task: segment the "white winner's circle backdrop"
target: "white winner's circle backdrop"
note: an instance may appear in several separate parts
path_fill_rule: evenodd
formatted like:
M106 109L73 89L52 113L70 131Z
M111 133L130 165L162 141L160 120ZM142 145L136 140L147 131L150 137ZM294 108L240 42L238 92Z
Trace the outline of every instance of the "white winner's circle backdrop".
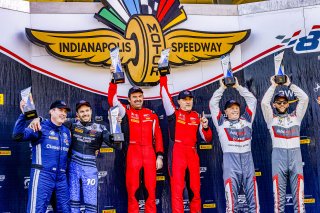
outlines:
M32 91L38 114L48 117L48 109L52 101L59 99L65 100L73 108L69 116L75 116L75 103L82 99L89 101L93 108L95 120L108 125L107 112L109 108L107 101L108 83L110 79L109 67L110 63L109 48L119 46L121 59L126 73L126 83L119 86L119 96L125 101L128 89L134 84L142 86L145 92L145 105L155 111L159 116L166 150L168 145L167 121L159 95L158 76L156 66L162 49L171 47L170 63L173 64L169 77L169 88L176 102L176 96L182 89L192 89L195 95L194 110L210 115L208 104L213 92L219 87L218 80L223 76L219 58L223 54L230 53L233 70L241 85L245 85L258 99L257 115L253 124L252 150L258 184L261 212L266 213L273 212L273 201L271 163L272 144L268 129L262 115L260 103L265 92L270 85L269 79L274 73L273 53L285 50L283 62L286 74L309 95L310 102L301 126L301 146L305 184L305 204L307 212L320 212L320 157L319 135L320 131L320 107L316 101L320 93L320 61L320 1L270 1L238 6L196 5L182 5L177 1L103 1L99 3L43 3L13 2L0 0L0 113L2 117L0 124L1 137L0 142L0 212L26 212L29 181L31 148L29 143L14 143L11 138L12 130L19 113L20 90L32 86ZM103 145L97 161L99 171L98 204L99 212L110 213L123 213L127 211L127 198L125 186L125 153ZM204 144L199 140L198 150L200 161L202 212L225 212L224 185L222 175L222 153L217 134L209 117L209 121L214 133L212 144ZM170 195L170 183L165 155L165 167L157 173L157 211L165 213L171 212ZM234 90L227 90L222 98L221 106L232 97L244 104L244 100ZM241 212L247 212L246 198L242 189L238 198ZM293 212L292 194L288 188L286 199L286 212ZM142 187L138 194L140 211L144 211L144 195ZM188 193L188 186L184 193L184 211L189 212ZM280 87L291 99L296 99L291 91ZM54 211L50 204L47 212ZM296 106L293 102L291 110Z

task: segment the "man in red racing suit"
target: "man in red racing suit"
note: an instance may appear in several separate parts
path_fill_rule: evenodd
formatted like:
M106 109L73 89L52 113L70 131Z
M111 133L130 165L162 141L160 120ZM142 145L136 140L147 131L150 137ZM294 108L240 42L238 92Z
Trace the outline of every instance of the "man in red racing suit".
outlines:
M156 170L162 168L163 164L163 143L161 130L159 124L158 116L150 109L142 107L143 101L143 92L141 88L135 86L130 89L128 93L128 97L129 105L125 106L120 103L117 97L117 85L111 81L109 85L108 96L108 100L110 107L117 106L119 107L119 114L122 119L122 125L126 125L123 129L128 147L126 155L126 185L128 196L128 213L139 213L139 208L138 201L135 195L140 185L139 174L141 169L144 168L144 182L148 193L145 205L145 213L156 213ZM115 69L111 67L111 73Z
M171 189L172 211L174 213L184 213L183 198L183 192L185 184L185 173L188 168L190 176L190 186L193 196L189 196L190 202L190 213L197 213L201 212L200 183L200 168L199 157L197 153L196 143L197 141L197 134L200 133L202 139L209 143L212 139L212 131L208 125L208 121L204 116L200 118L199 113L192 111L193 101L193 96L191 92L187 90L180 92L178 97L179 109L177 109L173 103L167 87L167 76L160 76L160 95L162 99L167 118L168 118L170 139L169 144L168 162L169 166L169 172L171 179Z

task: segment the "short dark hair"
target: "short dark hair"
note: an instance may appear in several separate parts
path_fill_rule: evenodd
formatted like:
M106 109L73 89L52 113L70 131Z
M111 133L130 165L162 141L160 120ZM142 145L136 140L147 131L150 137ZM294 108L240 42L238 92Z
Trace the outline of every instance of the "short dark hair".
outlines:
M91 109L91 106L89 102L84 100L80 100L76 105L76 112L78 112L78 110L80 107L85 105L86 106L90 107Z
M240 108L240 104L236 101L232 99L230 100L228 100L225 105L224 107L224 111L225 110L233 105L238 105Z
M136 86L134 86L130 88L128 92L128 98L130 98L130 95L134 93L141 92L139 93L143 93L143 91L140 87Z
M50 109L58 108L61 109L66 109L68 112L71 111L69 107L68 107L64 101L60 100L57 100L51 104Z
M178 96L178 100L187 98L188 97L193 98L194 97L191 91L187 90L184 90L180 92Z
M274 97L273 102L273 103L279 99L282 98L287 100L288 101L289 100L286 94L282 92L277 93Z

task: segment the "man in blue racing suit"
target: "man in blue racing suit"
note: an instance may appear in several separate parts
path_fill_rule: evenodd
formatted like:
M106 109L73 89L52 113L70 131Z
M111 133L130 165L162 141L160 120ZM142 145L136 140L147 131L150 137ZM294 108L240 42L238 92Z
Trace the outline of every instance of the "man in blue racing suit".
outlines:
M45 213L50 200L51 196L54 191L56 192L57 206L57 212L70 213L69 195L66 171L69 146L71 141L71 137L69 129L62 125L66 121L67 111L71 111L63 101L56 101L50 105L50 119L41 122L42 129L36 132L30 128L27 128L26 116L21 114L16 122L13 132L13 139L16 141L31 141L32 147L32 161L30 177L30 182L28 196L28 200L27 213ZM21 100L20 107L22 112L25 102Z
M72 213L79 213L81 204L80 198L81 184L82 184L83 197L85 208L85 212L89 213L98 212L97 203L98 173L96 165L96 154L103 142L112 147L119 149L121 148L121 144L116 145L110 142L110 134L104 125L92 122L92 109L89 102L82 100L76 104L76 111L77 119L70 119L63 124L70 129L72 137L71 154L71 160L69 168L69 186L71 210ZM30 126L34 129L42 128L39 125L39 120L34 120Z

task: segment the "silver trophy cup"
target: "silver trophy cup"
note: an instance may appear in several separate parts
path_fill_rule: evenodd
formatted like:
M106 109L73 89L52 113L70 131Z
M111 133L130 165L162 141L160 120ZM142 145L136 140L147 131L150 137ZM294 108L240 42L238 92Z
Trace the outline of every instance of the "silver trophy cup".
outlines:
M119 49L117 46L116 48L112 48L110 51L110 54L112 65L115 69L115 72L113 74L114 83L118 84L119 83L123 83L125 82L125 78L124 73L122 70L120 57L119 54Z
M164 75L170 74L170 70L169 59L170 48L169 48L162 50L160 58L158 62L158 69L161 76L166 76Z
M118 121L119 112L119 108L118 106L114 106L109 109L109 117L110 131L113 142L123 142L124 140L124 135L121 130L121 125Z
M23 108L23 112L26 117L27 120L37 118L38 116L36 111L34 102L32 97L31 88L32 87L29 87L21 91L21 96L23 101L24 100L26 104L25 105Z
M274 78L275 83L280 84L280 85L286 83L287 81L287 77L284 72L284 67L282 63L284 54L284 51L274 54L275 71L275 80Z

